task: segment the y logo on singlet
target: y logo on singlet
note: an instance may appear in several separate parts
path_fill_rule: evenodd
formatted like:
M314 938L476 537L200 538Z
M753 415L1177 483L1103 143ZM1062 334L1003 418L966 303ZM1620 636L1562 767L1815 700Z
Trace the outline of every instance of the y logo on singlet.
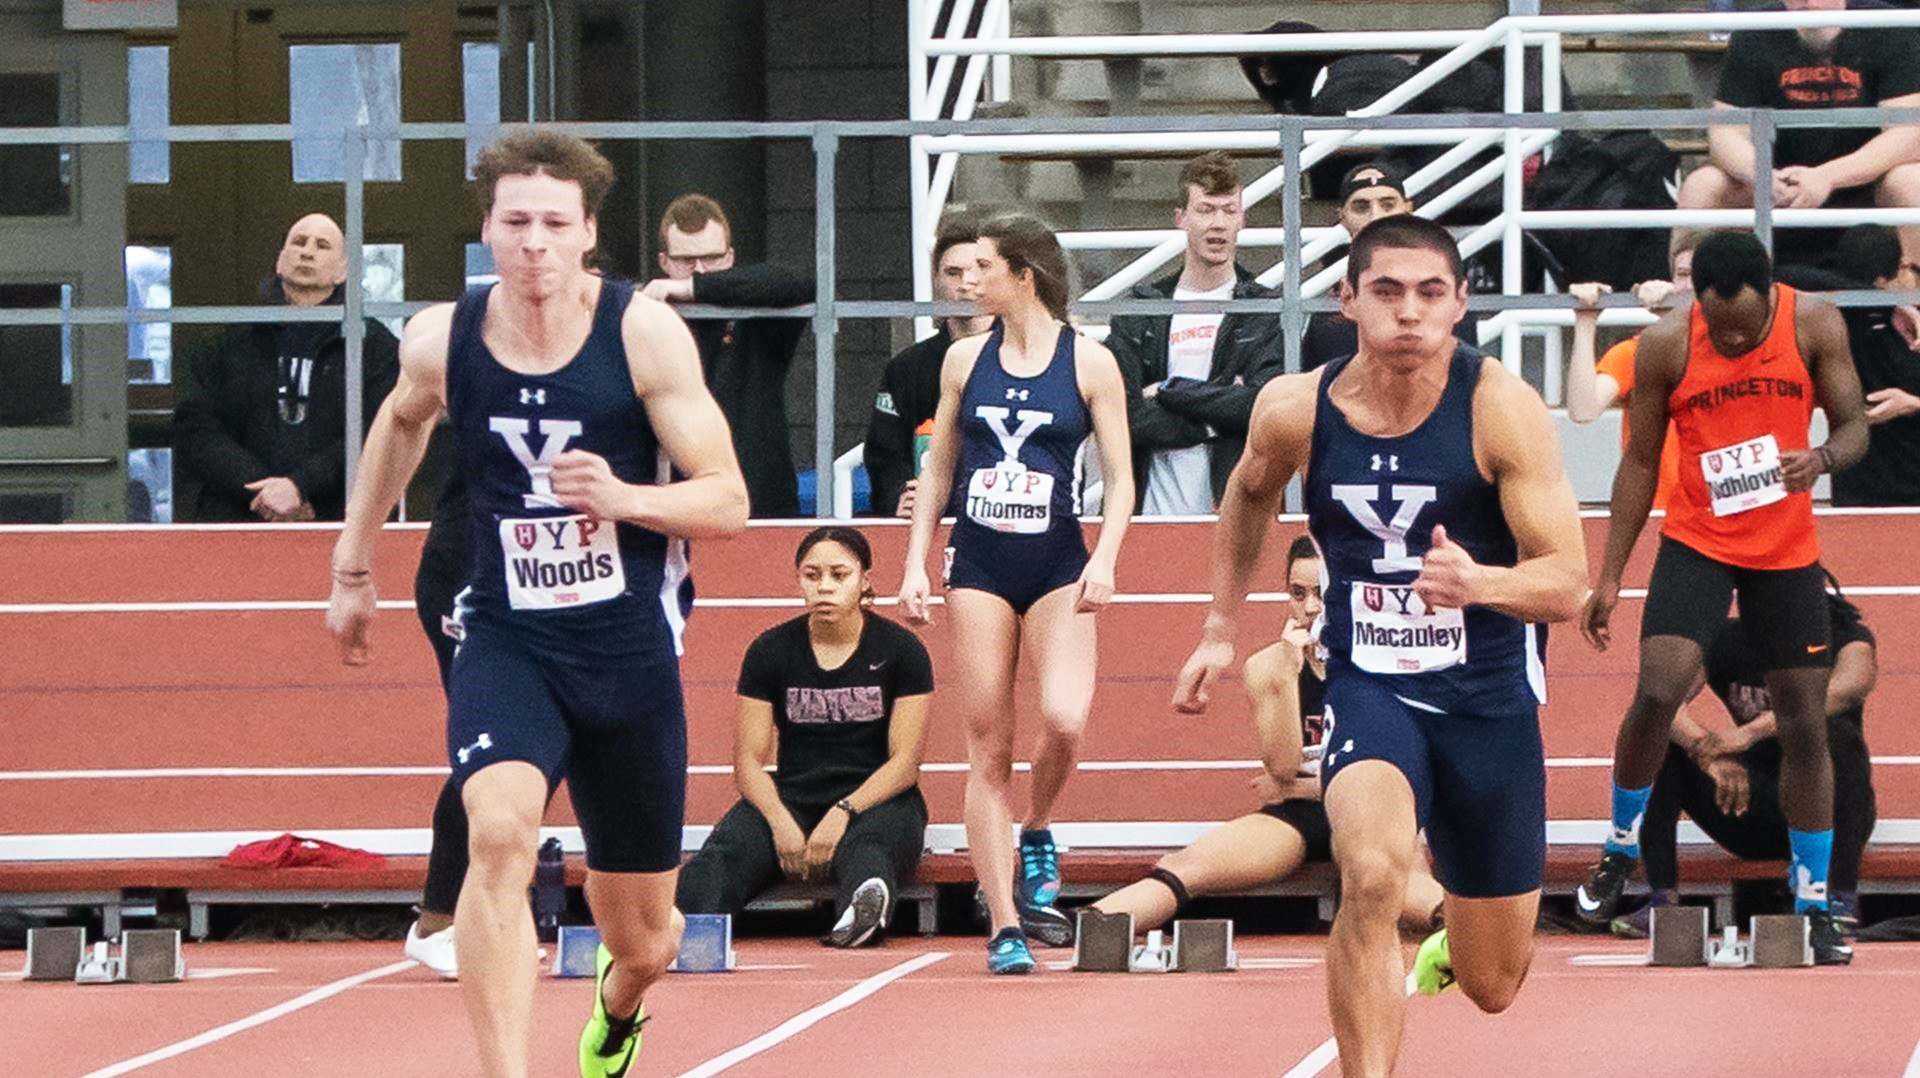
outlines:
M1054 418L1054 414L1049 411L1022 409L1016 413L1007 408L998 406L978 405L975 413L985 421L993 431L1002 450L1004 463L1017 462L1020 448L1031 435ZM1017 430L1009 431L1005 422L1009 417L1017 418L1020 424Z
M527 438L530 428L529 420L490 416L490 430L501 435L512 453L528 472L532 492L522 496L527 508L547 508L559 506L551 486L551 470L554 462L564 450L568 441L582 433L583 427L579 421L543 419L537 421L537 428L544 438L537 456L531 450Z
M1437 498L1437 488L1429 485L1392 485L1388 490L1397 507L1390 521L1383 522L1373 503L1381 497L1381 487L1370 484L1333 484L1330 489L1332 496L1346 507L1358 523L1383 543L1383 555L1372 560L1373 570L1377 573L1419 571L1422 560L1408 555L1406 537L1422 509Z

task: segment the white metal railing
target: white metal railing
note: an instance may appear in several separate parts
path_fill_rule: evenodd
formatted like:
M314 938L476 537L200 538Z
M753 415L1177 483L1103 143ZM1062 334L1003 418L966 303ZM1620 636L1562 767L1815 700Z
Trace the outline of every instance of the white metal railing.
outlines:
M1489 50L1502 49L1505 114L1525 113L1525 49L1540 49L1541 112L1559 114L1563 34L1659 34L1836 26L1861 29L1920 26L1920 12L1899 10L1702 13L1504 17L1479 30L1348 32L1297 34L1138 34L1016 38L1011 35L1010 0L956 0L943 34L934 35L940 0L910 0L910 115L917 120L970 119L980 91L980 79L962 80L956 106L944 110L955 62L1000 64L1015 56L1039 60L1241 56L1266 54L1428 50L1445 46L1451 50L1378 100L1348 115L1359 120L1388 115ZM1548 147L1560 130L1537 124L1525 127L1370 130L1366 127L1304 131L1297 167L1301 172L1345 146L1451 145L1451 149L1408 179L1409 194L1425 194L1434 182L1487 149L1500 146L1501 156L1450 187L1421 200L1418 213L1435 216L1498 181L1502 208L1493 220L1468 232L1461 243L1469 254L1498 240L1502 251L1503 295L1522 294L1522 234L1529 229L1758 225L1766 233L1775 225L1920 224L1920 209L1801 210L1774 209L1642 211L1526 211L1522 205L1523 161ZM1208 130L1201 118L1168 118L1164 130L1129 129L1097 134L955 134L915 136L910 144L915 299L931 299L930 253L933 233L951 190L960 154L1076 153L1111 154L1221 149L1272 152L1283 147L1279 131ZM1184 237L1170 229L1091 229L1061 234L1063 245L1074 251L1141 251L1125 267L1084 289L1083 301L1116 299L1181 253ZM1299 266L1326 254L1345 240L1340 229L1300 229ZM1248 181L1243 198L1251 206L1283 192L1285 164ZM1521 328L1545 323L1529 315L1495 320L1509 364L1517 365ZM1345 270L1341 261L1285 292L1293 298L1323 295ZM1241 242L1249 248L1284 246L1283 229L1250 229ZM1282 284L1293 272L1284 258L1257 274L1263 285ZM1005 68L997 68L991 98L1006 100ZM979 33L964 32L976 20Z

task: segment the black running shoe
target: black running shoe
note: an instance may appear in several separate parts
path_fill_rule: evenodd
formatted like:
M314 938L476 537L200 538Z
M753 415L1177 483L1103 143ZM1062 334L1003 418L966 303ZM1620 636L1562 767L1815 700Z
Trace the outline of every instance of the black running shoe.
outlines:
M854 891L849 905L838 922L822 941L825 945L843 948L861 947L870 942L884 925L890 894L885 882L878 878L870 878L859 885Z
M1582 920L1592 924L1608 924L1616 914L1626 885L1632 876L1637 863L1635 858L1619 851L1606 851L1583 885L1577 888L1574 896L1576 913Z
M1810 930L1810 939L1816 965L1850 965L1854 952L1830 911L1825 909L1812 909L1807 912Z
M1030 906L1016 901L1020 925L1030 940L1051 947L1066 947L1074 944L1075 926L1073 920L1055 906Z

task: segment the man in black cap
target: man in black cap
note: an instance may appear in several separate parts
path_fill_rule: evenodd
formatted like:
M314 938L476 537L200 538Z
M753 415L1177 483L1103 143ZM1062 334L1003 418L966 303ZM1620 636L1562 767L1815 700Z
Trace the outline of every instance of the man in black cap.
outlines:
M1337 219L1350 238L1368 223L1377 218L1409 213L1415 208L1404 190L1404 179L1395 167L1385 162L1365 162L1354 167L1345 174L1339 188L1340 205ZM1313 370L1333 359L1356 353L1358 345L1356 326L1336 311L1311 314L1302 336L1301 370Z

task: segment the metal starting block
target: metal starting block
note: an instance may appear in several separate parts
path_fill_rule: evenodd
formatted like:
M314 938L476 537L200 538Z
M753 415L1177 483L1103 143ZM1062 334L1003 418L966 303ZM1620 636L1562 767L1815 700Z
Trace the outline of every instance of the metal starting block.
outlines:
M75 981L85 947L85 929L81 927L61 927L57 928L34 928L29 930L27 941L27 956L24 979L28 981Z
M551 973L555 977L580 977L591 978L596 975L597 951L601 941L599 930L591 925L583 926L563 925L559 927Z
M1751 965L1760 968L1787 968L1813 965L1814 958L1810 938L1810 924L1804 915L1755 915L1750 919Z
M725 914L712 915L692 914L686 916L686 924L678 955L668 969L678 972L707 973L732 971L736 965L736 954L732 946L731 915Z
M1649 965L1675 967L1704 966L1709 962L1708 908L1699 906L1663 906L1652 909L1649 937Z
M1724 926L1722 939L1714 949L1709 964L1715 968L1743 968L1749 964L1749 956L1748 945L1740 939L1737 927L1733 925Z
M1088 972L1129 972L1135 924L1130 913L1107 914L1088 907L1078 910L1074 946L1073 970Z
M1237 969L1237 954L1235 950L1233 922L1225 919L1176 920L1173 926L1172 967L1182 972L1230 972Z
M121 979L131 983L164 983L180 981L186 977L186 966L181 946L181 932L177 929L130 929L123 932L121 940Z
M27 960L23 975L27 981L74 981L85 950L85 929L81 927L63 927L59 928L34 928L29 930L27 941Z

